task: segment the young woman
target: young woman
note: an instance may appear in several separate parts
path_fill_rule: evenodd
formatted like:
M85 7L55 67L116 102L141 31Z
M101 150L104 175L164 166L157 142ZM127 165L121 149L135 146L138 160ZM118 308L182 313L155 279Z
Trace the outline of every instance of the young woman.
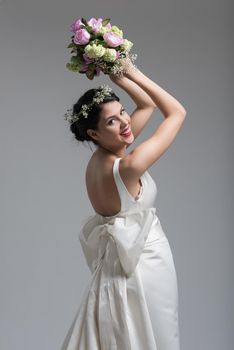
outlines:
M180 350L177 277L172 254L168 240L163 230L154 205L157 193L156 184L148 170L163 154L173 142L185 119L186 110L176 99L132 65L125 72L123 77L110 76L111 80L129 94L136 104L136 108L131 115L128 114L117 95L107 86L89 90L74 104L70 118L70 128L78 141L92 141L96 147L88 163L86 171L86 183L88 196L96 214L86 219L79 236L83 251L92 275L72 324L62 346L62 350ZM126 151L142 130L157 106L165 117L160 125L152 132L151 136L128 153Z

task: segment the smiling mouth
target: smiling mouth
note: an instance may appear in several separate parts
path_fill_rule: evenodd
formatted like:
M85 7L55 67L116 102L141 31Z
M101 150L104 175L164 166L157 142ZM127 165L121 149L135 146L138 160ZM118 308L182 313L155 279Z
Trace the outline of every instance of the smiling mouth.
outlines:
M120 134L124 136L129 136L132 132L129 126L128 129L124 132Z

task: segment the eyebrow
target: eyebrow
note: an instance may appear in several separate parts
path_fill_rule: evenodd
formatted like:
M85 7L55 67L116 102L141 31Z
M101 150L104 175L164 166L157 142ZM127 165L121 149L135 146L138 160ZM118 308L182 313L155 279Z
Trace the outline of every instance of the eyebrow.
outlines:
M111 116L107 118L106 119L107 122L110 118L116 117L113 115ZM121 104L121 106L120 111L124 108Z

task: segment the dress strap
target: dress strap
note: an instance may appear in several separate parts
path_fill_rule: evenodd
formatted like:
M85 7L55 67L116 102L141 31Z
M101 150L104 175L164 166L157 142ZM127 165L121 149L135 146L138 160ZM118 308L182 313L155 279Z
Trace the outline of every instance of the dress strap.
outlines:
M132 202L130 200L129 195L124 184L119 172L119 163L121 158L116 158L114 162L113 169L113 173L115 181L117 187L121 202L121 210L126 210Z

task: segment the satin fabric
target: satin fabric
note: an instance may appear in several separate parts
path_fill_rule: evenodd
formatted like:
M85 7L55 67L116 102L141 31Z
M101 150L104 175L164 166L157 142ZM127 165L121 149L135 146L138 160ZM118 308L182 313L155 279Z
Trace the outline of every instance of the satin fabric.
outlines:
M180 350L178 311L178 298L177 277L172 254L168 240L163 230L154 206L157 190L155 182L147 171L141 178L141 192L136 199L130 195L119 173L119 162L121 158L116 158L113 167L113 173L121 201L121 211L113 216L105 217L97 213L84 221L79 236L82 249L91 273L91 278L84 292L80 305L65 339L61 350L174 350Z

